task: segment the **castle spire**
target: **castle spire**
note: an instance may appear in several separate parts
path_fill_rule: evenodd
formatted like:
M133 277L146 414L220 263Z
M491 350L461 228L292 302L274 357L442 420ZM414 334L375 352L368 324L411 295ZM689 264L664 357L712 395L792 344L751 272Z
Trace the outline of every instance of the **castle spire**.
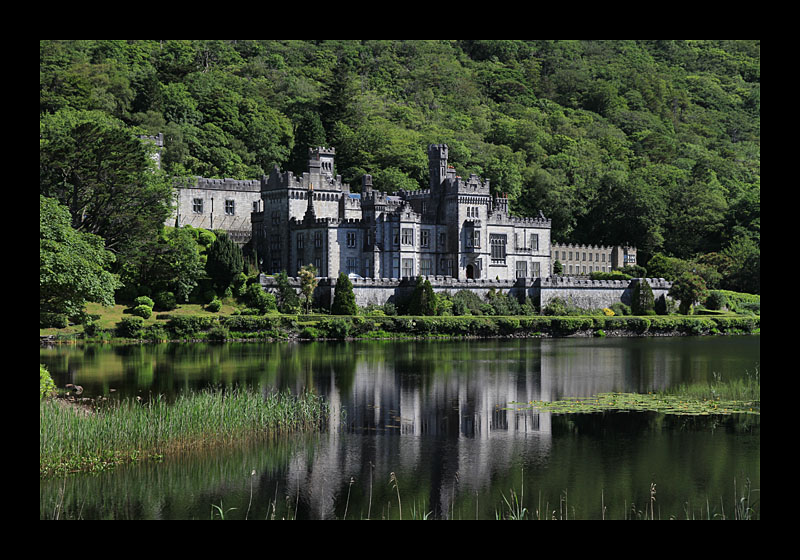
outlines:
M304 218L304 222L310 222L312 223L316 221L316 216L313 203L313 183L309 183L309 188L307 194L307 201L308 199L307 209Z

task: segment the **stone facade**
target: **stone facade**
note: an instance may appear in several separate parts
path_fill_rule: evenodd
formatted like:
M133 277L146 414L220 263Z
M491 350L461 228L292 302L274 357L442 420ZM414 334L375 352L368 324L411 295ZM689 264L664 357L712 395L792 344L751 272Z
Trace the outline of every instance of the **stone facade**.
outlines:
M314 297L318 305L329 307L340 271L349 274L359 306L402 300L413 291L418 276L428 277L436 293L468 290L484 298L491 288L523 300L527 297L545 306L556 297L583 308L607 307L617 302L629 303L634 281L590 281L580 276L636 264L636 248L552 244L550 220L544 217L521 218L510 215L507 197L490 194L489 183L474 175L464 180L448 162L447 144L428 146L429 189L386 193L373 189L371 175L362 177L361 192L354 192L334 172L335 149L320 147L309 149L308 171L299 176L276 168L259 180L211 179L196 177L191 185L176 185L174 212L167 225L224 230L240 245L251 243L262 271L273 274L283 271L294 277L303 265L314 264L320 281ZM666 294L671 284L660 279L648 279L656 298ZM564 277L554 277L552 267L556 259L562 263ZM274 280L262 274L262 286L268 290L274 289ZM162 148L164 135L143 138ZM299 279L291 279L299 289Z
M637 251L635 247L627 246L620 246L612 247L589 245L552 244L552 263L559 261L562 265L562 276L579 276L588 275L592 272L609 272L614 269L636 264Z
M188 225L197 228L225 230L231 238L241 246L249 241L252 233L251 214L260 209L261 193L261 180L209 179L197 177L192 185L181 185L175 189L175 197L173 215L167 220L166 225L181 227Z
M252 213L253 242L264 271L274 273L285 270L292 276L304 265L313 264L321 277L336 278L340 272L359 277L392 279L443 276L464 280L470 279L506 281L550 275L551 222L541 214L536 218L520 218L509 215L508 198L490 195L489 183L472 174L467 180L457 176L453 167L448 165L448 146L431 144L428 149L430 172L429 188L417 191L402 191L389 194L373 189L371 175L364 175L360 193L355 193L333 173L334 148L315 148L310 150L309 171L298 177L275 168L268 178L262 179L262 211Z

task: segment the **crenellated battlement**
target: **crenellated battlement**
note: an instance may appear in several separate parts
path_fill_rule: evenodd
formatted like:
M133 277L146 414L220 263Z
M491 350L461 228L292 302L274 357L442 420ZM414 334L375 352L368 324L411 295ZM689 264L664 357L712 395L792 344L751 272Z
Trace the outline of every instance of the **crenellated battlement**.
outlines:
M672 283L662 278L635 278L631 280L593 280L586 277L564 276L553 276L541 279L541 287L546 288L612 288L629 287L632 283L646 280L652 289L668 289L672 287Z
M612 247L603 245L583 244L563 244L553 243L553 249L557 249L559 250L563 249L574 250L610 250L614 248Z
M201 189L231 191L239 191L258 192L261 188L261 180L239 180L230 178L218 179L197 177L195 187Z

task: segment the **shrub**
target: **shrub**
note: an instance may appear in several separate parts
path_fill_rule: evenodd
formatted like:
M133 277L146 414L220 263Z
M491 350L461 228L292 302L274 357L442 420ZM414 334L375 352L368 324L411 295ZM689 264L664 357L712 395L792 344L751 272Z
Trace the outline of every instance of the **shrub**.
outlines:
M329 337L333 338L344 339L350 334L351 324L349 320L342 318L334 318L332 319L327 319L321 322L319 326Z
M304 339L312 340L321 338L325 338L322 333L319 329L312 327L308 326L303 328L303 329L299 334L299 338Z
M522 309L516 297L494 291L492 288L487 295L487 301L491 308L491 314L504 316L509 315L518 315L522 314Z
M196 238L199 244L205 247L210 247L216 240L216 235L211 231L203 229L195 230L196 234Z
M130 312L134 315L141 318L146 319L150 318L153 312L152 307L142 304L137 306Z
M170 318L167 324L168 330L177 338L192 336L210 329L219 324L219 319L215 316L190 316L174 316Z
M562 316L567 314L567 303L562 299L557 297L551 299L542 311L543 315L552 316Z
M158 324L152 324L140 329L139 337L143 339L155 342L169 340L169 334L164 325Z
M169 311L175 309L177 306L177 300L175 294L169 291L162 291L155 294L153 299L154 303L154 308L161 311Z
M220 342L224 341L230 337L230 333L228 329L223 326L216 326L211 329L207 334L207 338L212 341L216 341Z
M397 314L397 309L395 304L390 302L387 302L383 304L383 310L386 316L396 316Z
M726 306L727 302L727 298L724 293L718 290L711 290L708 296L705 301L705 305L707 309L712 310L722 310Z
M263 314L268 312L277 310L277 304L275 295L265 292L260 284L252 284L246 287L245 298L248 306L258 309Z
M621 303L622 302L618 302L611 305L610 308L616 316L620 316L631 315L631 308L625 304Z
M453 315L482 315L481 304L483 303L478 295L468 290L460 290L452 297L453 305Z
M56 391L56 387L54 382L51 376L48 371L44 365L40 364L40 400L54 395Z
M505 335L512 334L518 331L520 327L520 322L517 318L500 317L497 321L500 333Z
M142 306L146 306L152 309L154 306L154 301L150 297L144 296L140 296L134 299L134 307Z
M237 297L241 297L245 295L247 287L247 275L243 272L241 272L235 276L232 281L232 287L234 292Z
M252 332L272 330L278 326L280 322L280 318L276 316L271 317L265 316L250 316L244 314L236 316L221 317L219 322L231 331L242 332Z
M651 324L650 319L635 317L631 317L626 320L628 330L629 329L639 333L644 333L650 328Z
M40 312L40 328L64 328L68 326L68 318L66 314L42 312Z
M134 317L126 317L116 324L117 335L123 338L141 338L141 332L143 325L143 318L136 316Z
M220 309L222 304L221 300L217 297L216 297L204 307L206 310L212 312L218 312Z

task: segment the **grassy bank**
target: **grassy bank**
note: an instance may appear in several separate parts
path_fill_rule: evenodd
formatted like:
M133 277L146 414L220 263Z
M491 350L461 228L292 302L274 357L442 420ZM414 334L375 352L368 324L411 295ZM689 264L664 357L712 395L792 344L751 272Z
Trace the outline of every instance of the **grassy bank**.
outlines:
M40 401L40 475L45 476L69 472L101 470L117 464L156 458L190 448L218 445L246 438L254 438L283 433L320 429L327 416L327 406L321 398L309 393L299 396L284 392L271 392L266 395L250 389L226 391L205 391L179 396L174 403L167 403L163 397L157 396L145 403L132 399L109 405L88 409L79 409L57 399L48 399Z

